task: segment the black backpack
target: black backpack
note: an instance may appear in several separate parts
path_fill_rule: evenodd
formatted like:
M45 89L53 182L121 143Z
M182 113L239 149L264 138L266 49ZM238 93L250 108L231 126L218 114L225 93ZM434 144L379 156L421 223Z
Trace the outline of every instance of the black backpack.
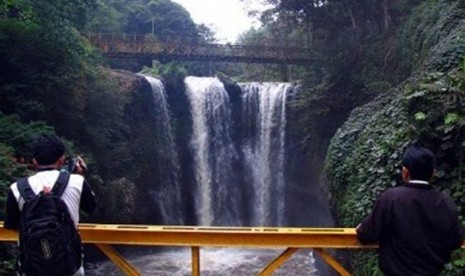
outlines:
M21 214L21 224L19 233L20 249L20 255L18 269L21 274L25 274L29 276L41 275L54 276L60 276L71 275L79 269L81 265L81 255L82 251L81 240L77 230L72 220L67 207L61 197L68 183L70 175L65 172L61 172L51 192L46 194L42 191L37 195L34 193L29 184L27 178L23 178L17 181L18 189L25 202Z

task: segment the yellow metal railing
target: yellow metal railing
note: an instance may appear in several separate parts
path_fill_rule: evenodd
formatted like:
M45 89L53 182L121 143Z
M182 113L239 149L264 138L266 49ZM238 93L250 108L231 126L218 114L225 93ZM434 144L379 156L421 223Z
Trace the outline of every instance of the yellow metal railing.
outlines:
M325 250L330 249L368 249L376 248L375 244L371 246L361 245L356 238L355 229L351 228L286 228L264 227L211 227L189 226L164 226L80 224L79 230L84 243L94 244L101 250L127 275L142 275L115 250L111 246L112 244L127 245L160 246L169 246L190 247L192 251L192 276L200 275L200 247L233 247L270 248L285 247L287 249L262 270L258 275L269 275L284 263L300 248L312 248L333 268L341 275L351 275L344 267ZM0 241L17 241L17 232L2 228L4 223L0 222Z

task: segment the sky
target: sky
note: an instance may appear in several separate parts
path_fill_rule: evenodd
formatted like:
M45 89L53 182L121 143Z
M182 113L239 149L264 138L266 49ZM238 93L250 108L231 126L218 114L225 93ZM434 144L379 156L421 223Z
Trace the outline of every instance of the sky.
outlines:
M264 6L260 4L258 0L253 1L251 0L246 1L234 0L171 0L180 4L191 14L191 16L194 22L198 24L205 24L216 33L217 40L221 42L235 42L238 35L248 30L253 26L256 27L260 26L259 22L247 16L247 9L264 9Z

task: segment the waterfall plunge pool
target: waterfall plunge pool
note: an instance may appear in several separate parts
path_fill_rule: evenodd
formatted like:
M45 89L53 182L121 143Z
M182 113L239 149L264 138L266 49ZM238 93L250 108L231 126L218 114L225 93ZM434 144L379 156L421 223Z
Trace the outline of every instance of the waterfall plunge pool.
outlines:
M271 261L282 253L286 249L248 249L226 248L200 248L200 268L202 276L230 275L239 276L249 276L256 275L268 265ZM181 249L168 249L150 254L129 254L125 256L127 261L137 268L142 275L171 276L186 276L191 275L191 250L186 248ZM297 252L272 275L277 276L295 276L299 275L314 276L321 275L315 267L315 260L313 256L313 252L309 249L302 249ZM124 275L115 264L107 261L94 264L92 268L86 268L86 275L94 276L113 275Z

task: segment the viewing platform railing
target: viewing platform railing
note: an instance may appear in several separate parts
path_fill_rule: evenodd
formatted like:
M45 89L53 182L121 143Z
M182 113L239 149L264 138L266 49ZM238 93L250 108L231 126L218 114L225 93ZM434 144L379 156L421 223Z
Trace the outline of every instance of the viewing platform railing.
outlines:
M287 248L261 271L258 275L270 275L291 257L298 249L312 249L316 252L334 269L341 275L351 275L339 262L328 253L327 249L374 249L377 245L365 246L358 242L354 228L288 228L266 227L213 227L191 226L164 226L130 225L79 224L79 230L83 243L93 244L98 248L127 275L141 275L139 271L124 259L111 245L167 246L184 247L190 247L192 254L192 275L196 276L200 275L200 247L225 247L248 248ZM15 242L18 238L17 232L9 230L3 228L3 222L0 222L0 242Z

